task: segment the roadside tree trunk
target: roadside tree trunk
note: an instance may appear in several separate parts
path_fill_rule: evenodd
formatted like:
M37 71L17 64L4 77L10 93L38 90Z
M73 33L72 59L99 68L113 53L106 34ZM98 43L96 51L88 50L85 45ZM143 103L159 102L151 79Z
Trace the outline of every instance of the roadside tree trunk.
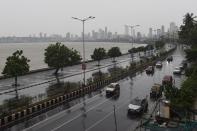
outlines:
M59 70L59 68L56 68L55 73L54 71L54 75L57 75Z
M99 78L100 82L101 80L102 75L101 77L101 71L99 66Z
M98 60L98 66L100 66L100 60Z
M15 76L15 81L14 85L16 88L17 84L17 76Z
M115 64L115 57L113 57L113 61Z
M16 99L18 99L18 91L17 87L18 85L17 80L17 76L15 76L15 80L14 87L15 87Z
M59 74L55 75L58 85L60 82L58 75Z

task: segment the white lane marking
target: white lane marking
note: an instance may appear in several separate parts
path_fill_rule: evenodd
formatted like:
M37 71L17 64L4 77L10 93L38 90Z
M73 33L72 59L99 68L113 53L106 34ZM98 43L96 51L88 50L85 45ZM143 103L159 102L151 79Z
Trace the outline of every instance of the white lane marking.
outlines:
M88 131L103 121L107 118L114 113L113 111L109 113L104 117L102 118L104 119L101 119L88 128L85 130ZM129 102L128 100L127 102L126 102L117 108L116 109L118 110Z
M47 118L44 120L39 122L28 128L22 130L24 131L31 130L29 129L36 127L34 126L38 126L38 125L43 123L46 122L46 121L51 119L66 112L67 111L76 107L84 103L81 103L77 104L68 109L65 110L52 116ZM120 60L118 64L128 61L129 60L122 60L121 62ZM101 94L99 94L91 98L92 99L98 96L99 95ZM110 65L113 65L111 64L103 66L106 67ZM95 101L93 100L89 102ZM129 57L129 59L130 59L130 58ZM91 69L90 68L90 70L91 70Z
M76 116L76 117L69 121L51 130L51 131L55 131L69 123L81 116L83 114ZM93 107L86 112L86 113L101 105L106 102L110 100L108 98L107 100L99 104L94 107ZM125 105L125 104L129 102L128 100L127 102L126 102L117 108L118 109ZM112 113L107 114L107 116L109 116L114 112L110 112ZM105 116L104 118L106 119L108 117ZM98 120L100 121L102 120ZM97 121L96 123L98 123ZM100 123L101 122L99 122L99 123ZM88 129L89 129L89 128L88 127Z
M41 124L42 124L47 121L54 118L55 117L57 117L61 115L69 110L70 110L77 107L78 106L82 105L84 103L79 103L75 105L70 108L67 109L52 116L47 118L44 120L39 122L28 128L24 129L23 130L23 131L27 131L30 130L30 129L35 127ZM95 96L91 98L86 100L85 102L90 103L94 101L95 100L93 99L97 97L102 94L97 94L99 95L95 95Z
M83 115L83 113L80 114L72 119L68 121L57 127L52 129L51 131L53 131L57 130L65 125L66 125L79 117ZM106 100L93 107L86 111L86 113L87 113L97 107L108 101L110 101L110 99L106 99ZM110 96L110 98L111 98L111 97Z

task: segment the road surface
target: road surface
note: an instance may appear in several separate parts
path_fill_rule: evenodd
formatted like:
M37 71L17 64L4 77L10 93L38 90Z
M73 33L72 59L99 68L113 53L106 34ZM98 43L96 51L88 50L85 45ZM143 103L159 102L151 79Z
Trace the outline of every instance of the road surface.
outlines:
M18 131L24 129L24 131L114 131L116 126L115 125L114 113L113 110L114 110L113 106L115 105L116 109L115 114L116 114L117 126L118 131L130 131L134 130L139 123L142 117L135 117L127 115L128 103L129 105L130 101L136 97L144 98L148 95L149 103L149 111L146 113L150 113L152 108L154 107L155 102L149 99L149 94L151 86L155 83L161 83L163 76L167 74L167 75L172 74L174 67L178 66L184 58L183 57L184 54L178 48L173 54L174 60L170 63L163 61L163 69L155 69L154 75L148 75L144 72L140 72L135 75L131 76L119 81L120 85L120 93L118 97L112 97L108 98L105 94L105 90L103 89L99 92L98 92L93 95L90 94L83 98L76 100L73 104L72 102L67 105L61 106L62 110L58 113L54 113L51 111L41 115L33 119L19 124L8 130L14 131L14 130ZM175 79L175 85L180 88L181 81L185 79L183 75L181 76L173 76ZM39 122L38 123L39 119L45 119Z

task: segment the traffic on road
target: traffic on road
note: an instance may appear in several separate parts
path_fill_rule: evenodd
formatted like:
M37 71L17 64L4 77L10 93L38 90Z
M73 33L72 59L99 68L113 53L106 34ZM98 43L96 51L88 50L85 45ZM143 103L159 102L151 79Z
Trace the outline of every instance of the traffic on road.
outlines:
M150 99L150 94L152 86L156 83L161 84L164 76L167 75L172 75L173 79L173 83L176 87L180 87L181 81L185 79L184 75L173 75L174 67L178 66L183 61L184 57L182 50L178 48L172 55L174 59L170 62L166 60L161 62L163 68L155 68L154 66L154 71L151 75L146 73L146 71L138 72L117 82L118 89L115 93L111 95L107 95L107 90L111 90L108 86L101 90L85 96L84 97L68 103L59 107L54 110L50 111L32 119L19 124L9 129L10 130L41 131L76 131L105 131L124 130L134 130L139 124L144 115L150 114L151 110L154 108L155 102L153 99ZM140 115L133 115L129 113L132 109L133 110L141 112ZM116 87L116 82L111 85ZM136 100L137 102L131 103Z

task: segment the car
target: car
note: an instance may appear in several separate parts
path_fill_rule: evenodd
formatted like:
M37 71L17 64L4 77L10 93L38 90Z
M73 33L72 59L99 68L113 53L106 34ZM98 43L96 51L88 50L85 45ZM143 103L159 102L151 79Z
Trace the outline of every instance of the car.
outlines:
M160 61L159 60L156 64L156 68L162 68L162 62Z
M187 61L185 60L183 60L180 65L181 70L185 70L183 69L187 68Z
M173 74L181 74L182 71L181 67L175 67L173 71Z
M168 85L171 86L173 85L173 77L170 75L166 75L163 77L162 84L164 86Z
M185 68L184 65L182 63L177 67L175 68L179 68L182 72Z
M154 72L154 67L152 66L150 66L145 70L147 74L153 74Z
M162 93L163 89L162 85L158 84L155 83L152 87L150 93L150 98L155 99L157 99L162 96Z
M147 98L145 98L141 99L137 97L138 98L133 99L128 106L128 114L132 114L139 115L144 114L142 113L147 112L148 108L148 103Z
M167 58L167 61L173 61L173 57L171 56Z
M120 90L120 85L117 83L111 83L111 84L107 86L106 91L106 95L113 95L119 92Z

